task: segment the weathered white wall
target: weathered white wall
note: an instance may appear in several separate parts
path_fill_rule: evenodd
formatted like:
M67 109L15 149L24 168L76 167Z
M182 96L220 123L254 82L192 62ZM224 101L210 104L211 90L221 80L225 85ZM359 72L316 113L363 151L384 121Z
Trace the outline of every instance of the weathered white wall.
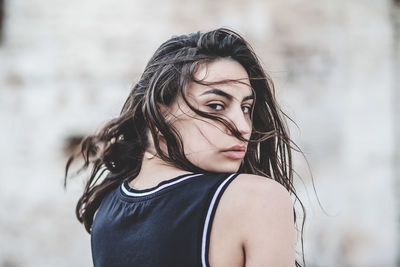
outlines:
M307 220L305 236L306 259L309 266L339 266L394 267L400 249L398 244L399 228L396 219L393 161L394 145L393 89L395 58L389 1L358 0L318 1L305 0L245 1L192 1L170 0L166 1L56 0L6 0L5 31L0 49L0 183L0 266L91 266L90 239L74 217L74 207L84 181L74 180L66 193L61 186L66 158L62 151L65 139L72 134L91 134L107 120L118 114L131 86L137 79L155 49L172 35L227 26L239 31L250 41L274 80L283 109L298 123L300 130L291 127L293 136L305 153L311 165L319 197L328 214L324 214L318 206L304 160L298 157L297 170L303 178L305 186L299 181L299 192L307 207Z

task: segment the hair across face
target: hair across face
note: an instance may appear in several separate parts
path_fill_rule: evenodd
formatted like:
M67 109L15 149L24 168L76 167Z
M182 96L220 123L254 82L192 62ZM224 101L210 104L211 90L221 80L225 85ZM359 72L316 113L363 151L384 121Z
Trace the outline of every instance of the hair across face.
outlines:
M214 120L213 124L222 125L235 137L242 143L247 143L245 156L240 165L240 169L230 167L225 170L234 170L249 173L271 176L275 173L286 172L285 165L281 168L277 166L277 151L276 140L277 136L283 137L278 143L282 153L286 153L285 143L289 140L282 140L287 137L285 126L280 116L280 112L275 102L272 85L263 70L256 56L247 42L237 34L224 28L205 33L196 33L174 37L161 45L149 62L140 80L133 90L122 111L122 116L134 113L135 123L143 117L144 126L140 129L149 128L156 152L163 160L183 170L198 172L213 170L220 170L199 163L188 146L190 139L182 140L181 131L169 123L159 106L169 107L179 99L183 100L190 109L196 114L198 118ZM249 85L255 103L252 108L252 130L249 136L245 136L238 129L236 123L232 123L232 117L222 116L223 112L218 111L210 112L193 106L186 91L195 84L212 86L216 84L220 87L227 86ZM223 68L211 70L212 80L202 80L200 73L205 70L205 66L212 67L220 61L229 61L235 66L240 67L242 73L238 76L229 76L227 70ZM147 144L136 149L143 154L149 144L148 140L143 140L142 144ZM164 144L159 143L159 132L163 137ZM274 169L270 169L270 160L275 161L272 165ZM245 78L245 82L238 80ZM240 157L238 151L235 156ZM239 160L235 160L234 167ZM161 150L162 145L167 147ZM145 136L142 131L140 136ZM132 176L137 173L137 168Z
M237 130L244 139L249 140L252 132L252 121L251 116L254 100L253 92L247 72L237 61L227 58L221 58L213 61L200 64L194 74L195 81L190 81L185 89L185 94L188 101L196 110L225 119ZM174 128L181 138L183 145L184 154L191 163L199 168L211 172L237 172L244 159L246 153L248 142L236 138L224 124L209 118L205 118L194 112L186 103L182 97L178 96L176 100L169 106L163 106L163 112L170 126Z

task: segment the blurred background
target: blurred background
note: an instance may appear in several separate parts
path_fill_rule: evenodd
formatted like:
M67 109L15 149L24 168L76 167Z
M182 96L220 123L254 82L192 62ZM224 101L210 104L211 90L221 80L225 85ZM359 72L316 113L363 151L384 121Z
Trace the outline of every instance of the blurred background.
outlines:
M239 31L252 45L274 82L282 108L298 125L290 124L292 137L304 151L310 165L321 207L315 194L309 169L301 155L296 155L296 169L301 179L296 178L299 194L306 207L307 216L304 237L306 263L311 267L339 266L350 267L400 267L400 125L400 1L392 0L218 0L157 0L153 1L129 0L0 0L0 267L39 266L91 266L90 237L75 218L74 209L85 182L81 177L70 181L67 192L63 188L65 161L82 136L94 133L108 120L118 115L127 95L157 47L173 35L209 30L223 26Z

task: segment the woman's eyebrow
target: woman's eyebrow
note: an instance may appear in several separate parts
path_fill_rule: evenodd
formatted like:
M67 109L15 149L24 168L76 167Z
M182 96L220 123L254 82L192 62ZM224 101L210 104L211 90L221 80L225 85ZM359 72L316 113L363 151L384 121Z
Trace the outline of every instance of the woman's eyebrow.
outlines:
M233 96L219 89L214 88L209 90L208 90L202 93L201 95L211 94L215 94L224 97L230 101L234 98ZM254 99L254 96L252 95L248 95L243 98L242 101L251 100L249 99Z

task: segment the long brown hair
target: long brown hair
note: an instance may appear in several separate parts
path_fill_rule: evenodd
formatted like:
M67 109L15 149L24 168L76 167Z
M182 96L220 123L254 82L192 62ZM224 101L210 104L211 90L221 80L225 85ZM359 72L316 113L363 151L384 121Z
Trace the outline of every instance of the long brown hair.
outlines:
M110 121L97 133L83 139L79 153L71 156L66 165L65 182L71 162L81 155L85 161L82 169L92 169L84 190L76 206L76 216L90 234L94 215L105 195L126 179L131 180L137 176L141 168L142 159L149 142L147 132L151 133L157 153L161 159L172 164L178 168L192 172L206 172L193 164L186 158L183 149L183 144L178 132L166 121L157 103L168 106L173 103L178 96L182 96L188 106L197 114L224 124L238 139L250 142L245 158L238 172L260 175L275 180L284 186L300 203L304 215L304 208L296 193L293 183L292 150L296 147L290 138L284 118L286 116L277 105L272 81L266 74L252 48L240 35L229 29L220 28L206 33L195 33L173 37L160 46L148 63L140 79L133 87L118 117ZM242 65L248 73L255 100L252 112L253 129L250 140L245 140L233 125L221 117L195 109L187 100L185 90L189 82L200 82L193 77L200 64L228 56ZM167 142L168 153L164 153L160 148L157 136L159 130ZM303 250L303 229L305 216L303 216L301 232L301 241ZM296 260L296 267L300 265Z

